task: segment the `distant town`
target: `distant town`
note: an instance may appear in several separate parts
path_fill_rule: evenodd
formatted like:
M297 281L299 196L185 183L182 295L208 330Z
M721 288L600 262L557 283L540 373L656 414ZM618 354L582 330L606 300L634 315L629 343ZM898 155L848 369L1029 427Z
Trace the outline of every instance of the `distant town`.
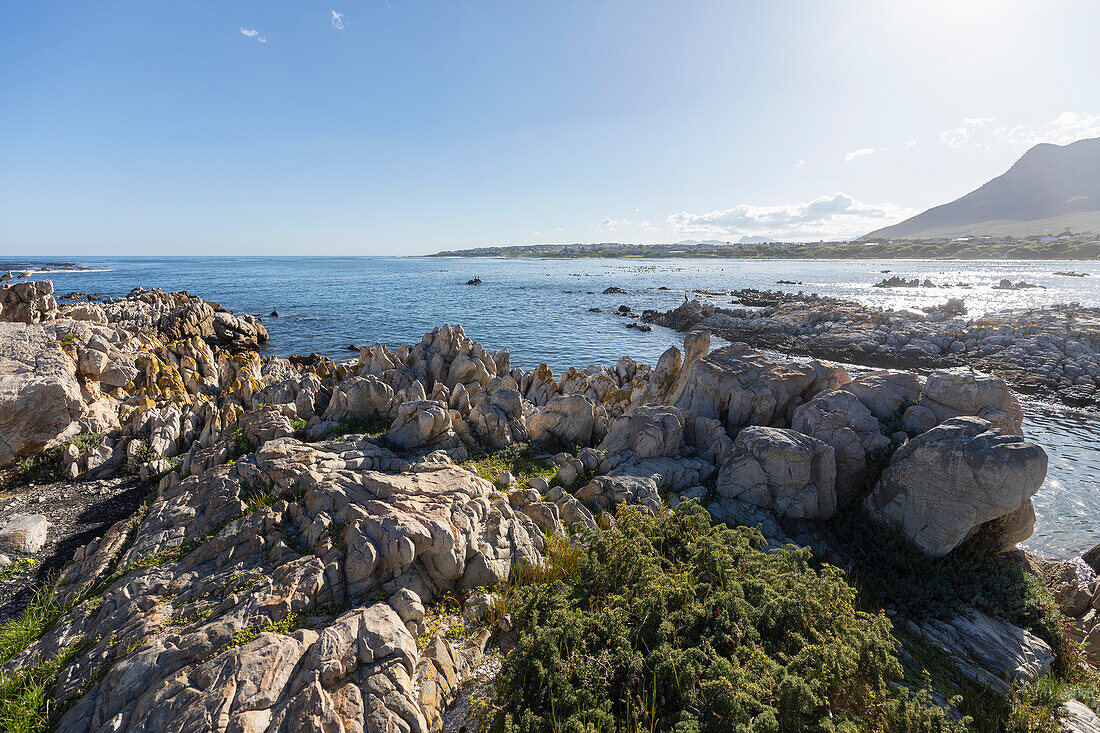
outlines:
M444 251L429 256L440 257L560 258L714 258L767 259L782 258L841 259L915 258L952 259L1034 259L1089 260L1100 259L1100 235L1090 232L1064 232L1059 234L1037 235L1022 237L966 236L954 238L912 239L888 239L868 238L852 241L828 241L793 243L748 241L689 240L668 244L637 244L623 243L508 245Z

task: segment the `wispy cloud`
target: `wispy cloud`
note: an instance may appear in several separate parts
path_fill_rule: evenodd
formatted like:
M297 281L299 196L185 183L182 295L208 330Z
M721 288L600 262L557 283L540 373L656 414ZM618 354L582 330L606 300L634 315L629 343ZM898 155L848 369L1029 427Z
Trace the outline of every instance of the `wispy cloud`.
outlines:
M266 36L262 34L256 29L247 29L243 27L240 27L240 32L243 36L257 40L260 43L266 43L267 41Z
M339 13L333 9L331 12L331 20L332 24L336 29L343 30L345 26L344 25L344 14Z
M916 211L888 203L876 204L863 203L842 192L805 202L768 206L741 204L730 209L705 213L680 212L669 216L666 221L675 230L683 234L706 235L745 235L762 236L789 241L843 240L862 235L869 231L914 215Z
M1100 114L1088 114L1068 111L1037 127L1024 123L1010 123L1002 121L995 117L966 118L959 127L943 131L940 135L941 142L951 147L960 147L972 145L981 149L989 149L992 143L1005 143L1015 146L1030 146L1040 143L1052 143L1062 145L1084 138L1100 137Z
M845 157L845 163L850 162L860 157L869 156L876 152L875 148L871 147L864 147L847 153Z
M805 161L804 160L800 160L795 164L795 168L800 168L804 166L805 165Z
M601 226L605 229L609 230L630 229L653 229L652 222L641 220L619 220L611 218L607 218L601 222Z

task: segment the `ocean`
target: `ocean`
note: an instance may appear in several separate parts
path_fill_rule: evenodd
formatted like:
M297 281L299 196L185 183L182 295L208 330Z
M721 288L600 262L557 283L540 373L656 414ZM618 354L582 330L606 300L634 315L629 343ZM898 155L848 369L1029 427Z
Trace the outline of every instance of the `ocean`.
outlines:
M543 360L558 373L570 366L613 364L623 354L652 364L668 346L681 344L682 335L657 327L647 333L625 327L625 320L608 313L625 304L634 310L672 308L685 299L685 293L753 288L811 292L892 308L917 308L961 296L973 316L990 311L1069 302L1100 307L1100 262L730 260L650 260L646 259L522 260L445 258L305 257L59 258L88 270L47 272L34 277L53 279L57 295L75 291L111 296L124 295L136 286L189 291L236 312L260 315L271 337L268 349L280 355L317 352L338 359L354 358L348 346L413 343L438 324L462 324L467 334L491 350L508 347L514 364L529 370ZM1047 557L1069 557L1100 543L1100 418L1096 415L1024 400L1026 435L1045 447L1050 457L1047 481L1034 500L1039 521L1026 547ZM872 285L891 275L931 280L951 287L883 289ZM1037 284L1043 288L1007 291L991 287L1003 278ZM40 270L48 261L7 257L29 269ZM1056 271L1089 272L1090 277L1057 276ZM729 297L701 296L723 306ZM621 288L626 294L602 294L609 287ZM465 284L477 276L481 286Z

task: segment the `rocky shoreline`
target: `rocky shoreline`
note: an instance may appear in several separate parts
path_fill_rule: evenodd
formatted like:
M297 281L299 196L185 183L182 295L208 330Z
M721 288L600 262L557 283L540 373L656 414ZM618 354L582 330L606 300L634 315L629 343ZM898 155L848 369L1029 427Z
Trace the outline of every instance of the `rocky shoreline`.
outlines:
M1002 377L1015 391L1075 407L1091 408L1100 405L1100 309L1070 304L994 313L968 320L952 303L932 313L884 310L833 298L776 291L739 290L728 293L736 307L726 308L695 298L670 311L644 311L641 320L682 331L707 330L732 342L748 342L760 349L887 369L933 370L965 366Z
M716 522L759 527L767 551L781 554L789 543L810 547L818 561L852 559L858 552L841 519L872 535L894 535L927 563L952 562L980 539L997 561L1045 580L1091 663L1100 662L1100 582L1088 562L1043 563L1013 548L1032 533L1032 499L1046 475L1047 453L1021 434L1022 411L1003 372L1029 368L1010 347L978 359L998 321L953 332L944 352L922 346L949 321L887 314L871 317L835 300L788 299L752 312L711 309L697 301L645 319L688 332L683 349L671 348L652 366L624 357L613 367L572 368L557 376L544 364L530 371L512 367L507 349L490 354L456 325L436 328L413 346L365 348L342 364L320 356L281 358L257 350L268 338L262 324L189 294L136 289L124 298L58 305L48 280L6 285L0 295L0 466L6 473L0 542L15 558L73 551L45 513L65 504L30 501L32 491L78 492L92 482L131 477L153 491L140 506L79 549L31 606L38 626L0 662L6 680L48 673L50 726L63 731L434 731L475 725L454 711L471 703L469 686L490 687L502 653L531 641L500 604L509 586L543 566L561 541L583 548L586 536L613 528L623 505L658 515L685 502L704 505ZM1057 642L972 599L930 616L890 605L894 627L943 651L958 673L1002 695L1059 672L1063 651ZM880 331L898 360L932 369L930 374L879 371L852 378L843 367L823 360L780 364L741 342L711 352L709 332L750 338L755 347L791 346L875 355ZM1071 359L1095 375L1095 341L1086 341L1096 313L1080 309L1047 316L1051 343L1093 349ZM1099 725L1091 710L1079 704L1060 713L1068 725ZM1074 378L1071 399L1095 400L1096 386ZM953 367L986 366L1000 376ZM1067 380L1069 356L1057 363Z

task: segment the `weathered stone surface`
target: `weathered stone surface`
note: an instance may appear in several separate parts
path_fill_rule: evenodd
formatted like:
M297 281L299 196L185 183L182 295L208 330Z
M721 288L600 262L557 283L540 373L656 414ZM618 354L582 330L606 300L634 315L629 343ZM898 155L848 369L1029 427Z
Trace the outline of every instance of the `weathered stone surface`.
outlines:
M978 611L973 611L968 615L956 616L947 621L931 619L920 622L908 622L909 630L949 654L961 672L972 679L1007 695L1010 690L1010 683L1025 683L1033 681L1046 674L1054 660L1053 651L1045 642L1028 631Z
M239 426L252 446L259 447L273 439L294 436L294 430L288 418L275 406L264 406L254 408L242 414L239 421Z
M334 390L325 415L326 420L340 420L347 417L390 417L393 411L394 389L373 375L363 377L352 377L340 383Z
M673 405L698 417L719 419L731 434L746 425L789 426L792 410L822 390L838 387L850 380L843 368L814 361L802 364L780 365L742 343L735 343L696 360L682 375L672 398Z
M428 400L413 400L402 404L397 411L397 416L386 435L387 440L392 444L408 450L423 451L444 450L454 454L460 460L466 458L466 451L459 438L453 429L449 412L445 404Z
M821 392L807 403L795 409L791 426L793 430L809 435L829 445L834 450L836 467L836 490L838 505L845 506L862 496L867 488L868 458L886 450L891 443L882 424L858 397L855 392L848 391L844 388ZM859 389L860 393L869 392L879 398L874 390Z
M0 321L28 323L38 323L49 320L57 315L57 304L53 294L53 285L51 281L43 280L0 285Z
M35 514L33 515L14 515L0 526L0 549L28 554L33 554L42 548L46 541L49 524L45 516Z
M1017 399L1008 388L1003 379L969 370L949 370L932 373L926 381L920 397L920 404L933 412L939 422L962 415L970 415L984 418L1007 434L1021 435L1022 410Z
M606 454L600 466L605 472L625 463L635 462L646 459L675 456L679 454L683 445L684 421L683 416L677 408L665 405L647 405L634 408L614 420L606 436L598 448Z
M1047 456L1043 449L1017 436L1004 434L979 417L957 417L949 420L907 443L896 452L864 505L872 519L899 527L903 533L929 554L940 556L957 547L985 522L1011 514L1021 508L1039 488L1046 476Z
M832 448L820 440L787 429L752 426L743 429L733 443L732 451L719 472L716 490L720 496L740 499L761 507L772 509L780 516L797 519L828 519L834 515L837 507L835 485L836 467Z
M77 420L84 415L86 407L76 375L74 361L41 325L0 323L0 466L9 465L16 457L44 450L60 438L77 431Z
M562 445L589 445L592 440L596 416L595 405L588 397L578 394L557 395L549 399L543 408L533 414L526 422L530 439L536 443Z

